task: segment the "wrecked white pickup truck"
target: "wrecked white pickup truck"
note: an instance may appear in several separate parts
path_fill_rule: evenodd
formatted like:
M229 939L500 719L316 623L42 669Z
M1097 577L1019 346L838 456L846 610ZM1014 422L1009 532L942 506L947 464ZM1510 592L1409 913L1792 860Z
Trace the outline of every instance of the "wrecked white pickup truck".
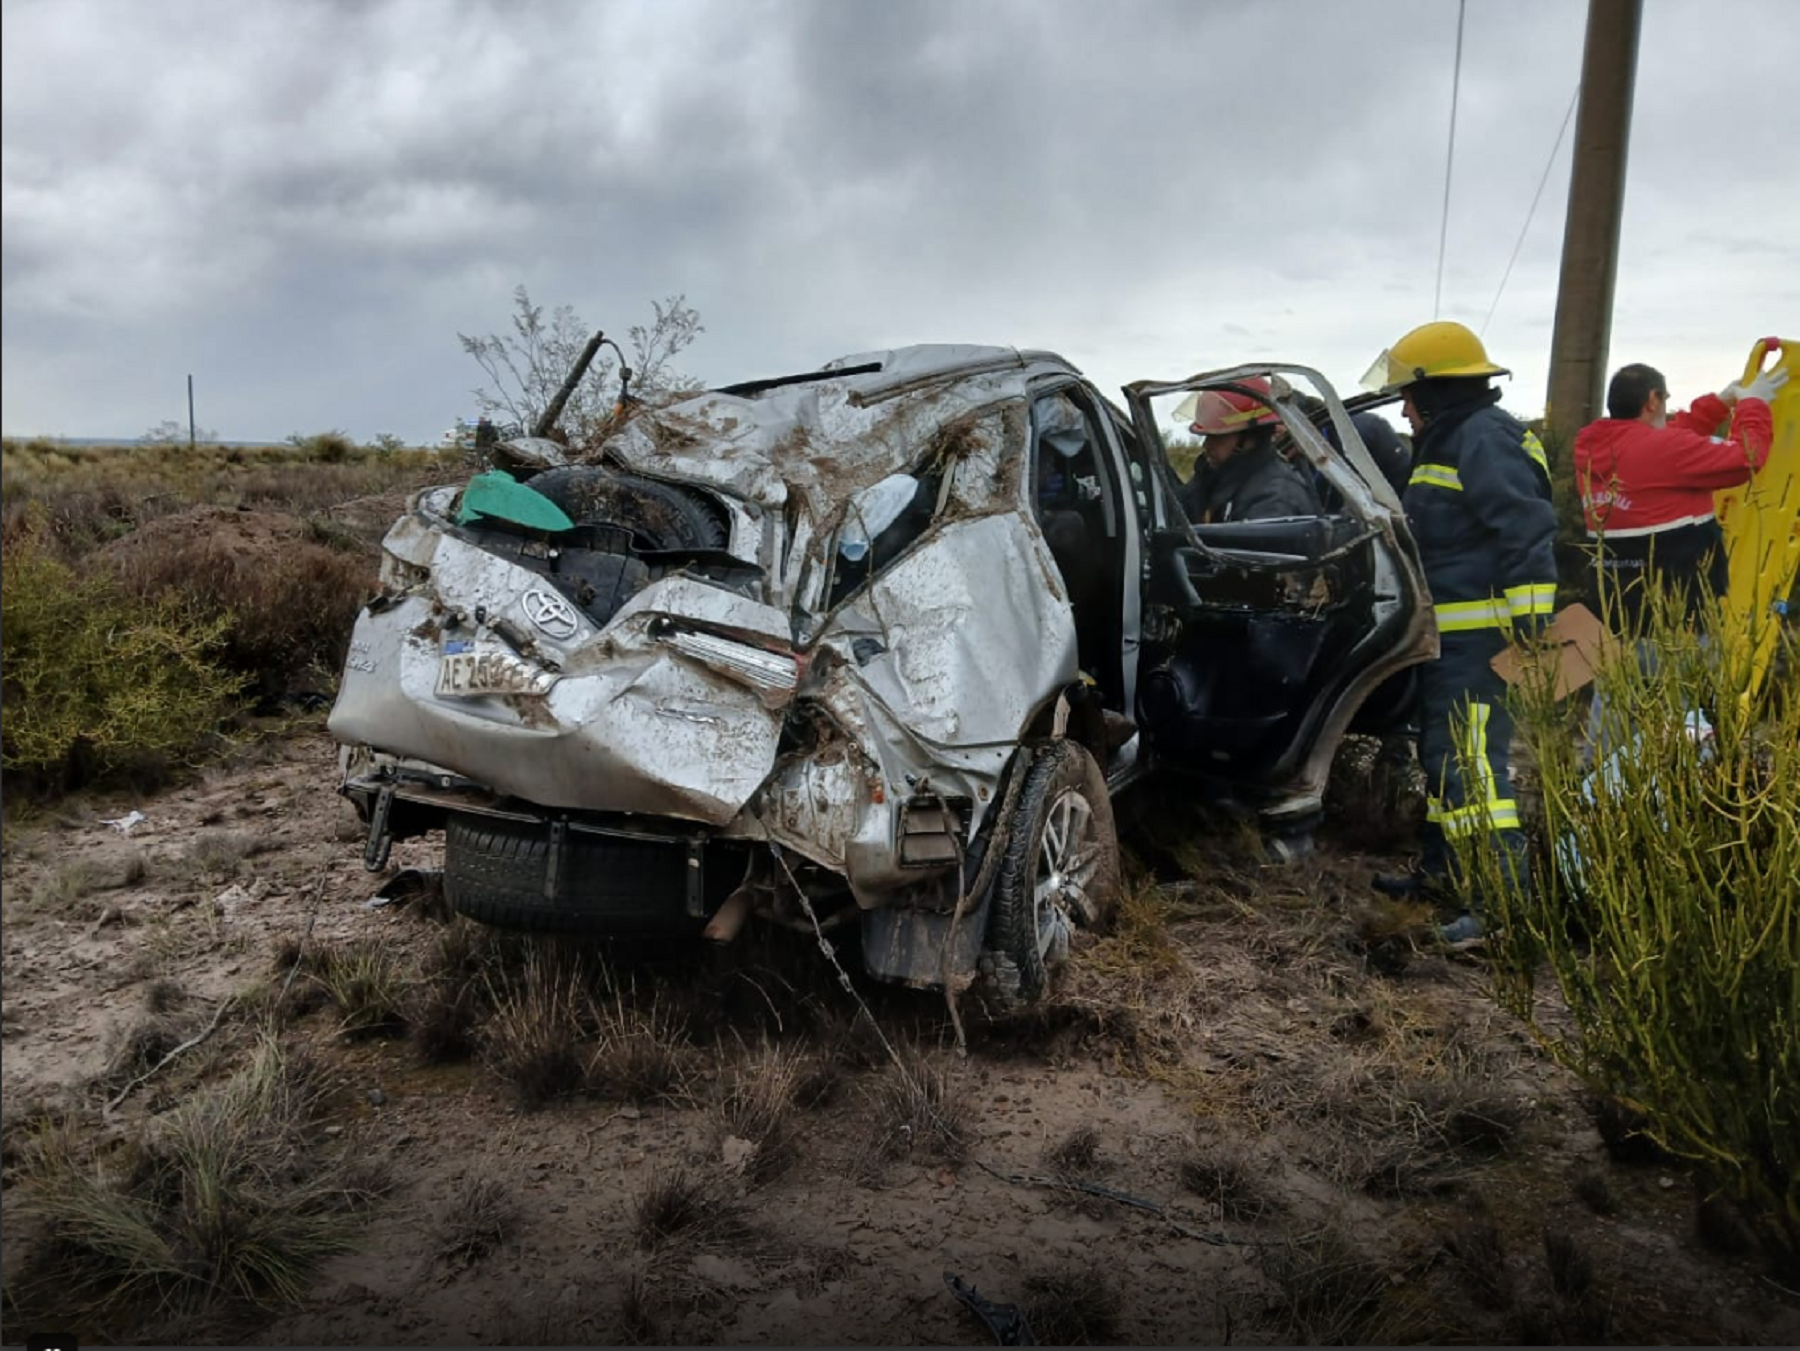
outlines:
M384 541L380 592L358 619L329 729L343 745L344 789L368 822L367 865L382 867L392 839L443 829L445 895L455 911L496 926L595 934L684 926L726 940L752 914L803 928L859 925L864 964L881 978L958 988L980 974L1003 1005L1039 999L1076 926L1103 923L1119 883L1112 795L1155 770L1177 791L1229 796L1258 810L1271 833L1306 831L1317 816L1333 749L1358 712L1380 713L1404 668L1433 654L1436 634L1398 502L1324 379L1302 367L1253 365L1128 389L1129 419L1054 354L988 347L924 346L843 358L815 372L715 389L634 416L577 464L550 441L515 444L514 469L419 492ZM1208 387L1244 393L1272 410L1334 507L1316 516L1192 526L1182 517L1157 424L1157 401Z

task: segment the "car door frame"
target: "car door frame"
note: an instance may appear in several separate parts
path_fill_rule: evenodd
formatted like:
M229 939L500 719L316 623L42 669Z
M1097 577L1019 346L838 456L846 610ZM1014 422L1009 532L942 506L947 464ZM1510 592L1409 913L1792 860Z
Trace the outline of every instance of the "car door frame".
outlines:
M1235 774L1221 777L1253 799L1265 820L1305 819L1318 813L1336 748L1367 697L1394 674L1437 656L1437 634L1418 550L1407 527L1401 502L1358 436L1343 401L1323 375L1310 367L1281 363L1255 363L1222 368L1171 381L1138 381L1123 389L1137 439L1136 454L1149 484L1150 536L1185 530L1190 544L1176 548L1194 554L1206 567L1217 553L1195 535L1175 496L1175 484L1150 402L1155 397L1224 387L1256 397L1259 391L1245 382L1255 377L1276 382L1268 402L1301 453L1343 499L1336 514L1350 516L1368 530L1380 581L1391 593L1377 598L1392 606L1379 621L1380 646L1318 694L1297 723L1293 736L1255 783ZM1327 442L1293 392L1294 379L1304 380L1323 401L1341 451ZM1155 548L1144 548L1145 613L1151 612Z
M1135 716L1145 577L1148 564L1143 513L1136 490L1138 481L1131 471L1137 462L1135 439L1123 435L1131 420L1090 381L1069 369L1032 378L1025 396L1028 432L1025 469L1021 476L1023 490L1022 507L1035 524L1036 434L1035 407L1039 400L1060 392L1079 391L1087 403L1091 432L1097 435L1096 456L1103 459L1110 483L1103 485L1120 537L1119 595L1115 599L1119 608L1120 647L1118 658L1125 715ZM1116 793L1149 769L1141 734L1103 766L1110 790Z

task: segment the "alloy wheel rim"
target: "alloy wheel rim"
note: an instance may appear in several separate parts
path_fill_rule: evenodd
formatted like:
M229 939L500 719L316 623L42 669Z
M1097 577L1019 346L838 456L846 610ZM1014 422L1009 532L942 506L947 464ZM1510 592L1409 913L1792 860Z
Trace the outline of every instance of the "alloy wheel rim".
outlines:
M1050 804L1041 836L1033 890L1038 955L1047 955L1056 941L1059 929L1065 933L1092 914L1091 888L1099 867L1100 843L1092 808L1078 790L1065 787Z

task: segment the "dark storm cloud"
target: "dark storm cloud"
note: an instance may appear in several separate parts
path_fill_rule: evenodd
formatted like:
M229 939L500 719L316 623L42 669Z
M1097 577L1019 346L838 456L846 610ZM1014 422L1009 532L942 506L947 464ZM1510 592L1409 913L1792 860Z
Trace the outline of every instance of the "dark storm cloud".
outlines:
M917 340L996 341L1061 349L1108 385L1271 353L1312 362L1346 383L1397 333L1432 315L1456 9L1442 0L1240 3L1146 0L1111 7L1057 0L869 4L819 0L695 0L655 4L345 3L65 0L5 5L4 258L5 430L128 435L181 412L184 373L197 372L206 425L246 438L333 426L423 438L471 408L466 391L479 377L454 335L506 328L514 286L615 330L647 318L652 299L683 290L708 325L689 367L717 381L797 367L843 352ZM1774 113L1798 18L1777 0L1723 7L1648 0L1619 295L1618 335L1685 379L1797 309L1784 233L1796 202ZM1469 0L1443 311L1480 324L1517 238L1579 72L1583 7L1563 0ZM1519 373L1519 406L1531 409L1542 387L1569 152L1566 143L1487 336Z

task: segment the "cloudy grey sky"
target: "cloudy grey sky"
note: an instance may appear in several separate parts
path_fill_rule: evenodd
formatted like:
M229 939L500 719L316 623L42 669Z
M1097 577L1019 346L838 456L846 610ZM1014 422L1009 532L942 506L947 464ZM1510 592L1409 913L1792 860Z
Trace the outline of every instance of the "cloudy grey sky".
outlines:
M1347 391L1383 346L1432 314L1457 15L1455 0L571 0L4 0L4 433L127 437L186 414L185 377L195 375L198 423L234 440L334 429L426 441L475 408L468 391L483 379L456 336L506 328L514 286L612 332L649 318L652 300L682 291L707 327L684 367L711 384L804 368L843 353L917 341L992 342L1060 350L1107 388L1267 355L1314 364ZM1789 0L1646 0L1612 358L1660 363L1681 401L1738 375L1751 340L1771 330L1800 339L1799 197L1791 107L1800 7ZM1586 5L1579 0L1468 0L1442 315L1482 326L1578 80ZM1542 411L1572 128L1485 336L1492 356L1517 372L1505 402L1524 416Z

